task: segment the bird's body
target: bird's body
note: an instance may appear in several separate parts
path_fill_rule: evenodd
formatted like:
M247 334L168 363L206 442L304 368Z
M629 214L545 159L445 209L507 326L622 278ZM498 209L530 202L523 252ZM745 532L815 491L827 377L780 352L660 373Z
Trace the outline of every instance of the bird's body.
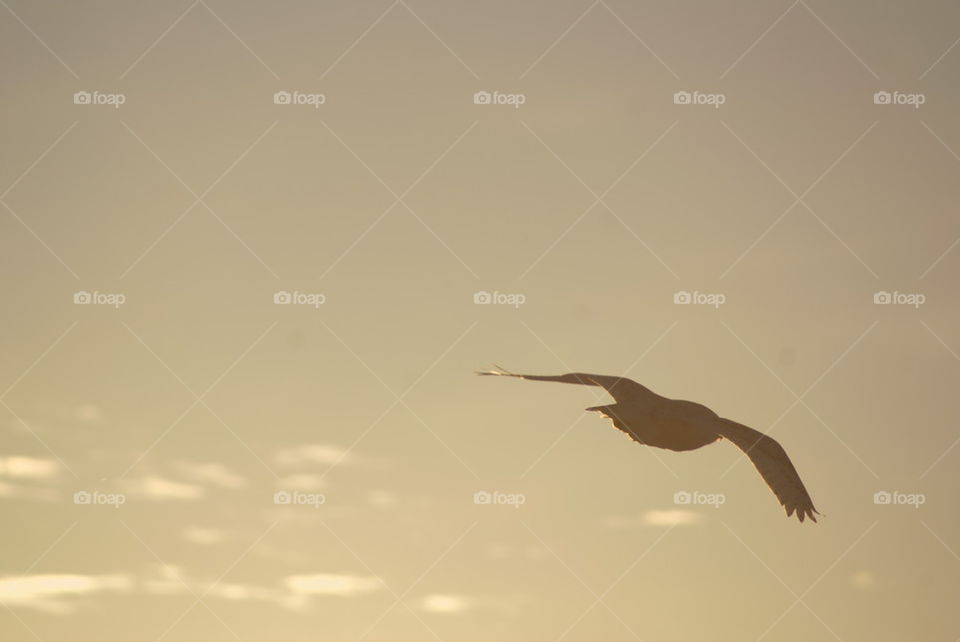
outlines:
M729 440L746 453L785 509L789 517L795 512L802 523L807 516L815 522L817 512L795 468L780 444L764 434L736 422L720 417L707 407L691 401L670 399L659 395L638 383L627 378L583 373L574 373L552 376L515 374L499 369L482 371L477 374L517 377L530 380L568 383L603 387L615 400L614 404L586 408L609 418L614 426L640 444L681 452L697 449L723 438Z

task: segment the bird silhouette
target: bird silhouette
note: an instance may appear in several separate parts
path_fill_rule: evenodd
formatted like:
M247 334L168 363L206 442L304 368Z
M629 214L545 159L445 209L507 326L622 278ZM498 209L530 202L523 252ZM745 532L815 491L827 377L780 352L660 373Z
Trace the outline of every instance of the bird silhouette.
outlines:
M790 459L779 443L763 433L733 421L721 417L703 405L689 401L670 399L659 395L633 380L623 377L578 373L549 376L511 373L497 366L493 370L477 371L479 375L505 376L537 381L559 382L603 387L617 403L591 407L586 411L595 411L610 419L613 425L638 443L680 452L697 449L723 438L729 440L747 455L786 511L788 517L795 513L802 523L807 516L816 523L815 514L819 514Z

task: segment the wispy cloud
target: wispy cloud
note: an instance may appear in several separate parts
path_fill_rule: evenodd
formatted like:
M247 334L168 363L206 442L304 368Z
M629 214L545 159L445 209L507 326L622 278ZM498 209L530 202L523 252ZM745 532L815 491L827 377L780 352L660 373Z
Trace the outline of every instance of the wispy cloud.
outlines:
M703 519L702 515L693 511L681 509L672 509L668 510L651 510L644 513L644 523L655 526L666 526L697 525L702 523Z
M463 596L444 594L431 594L420 600L420 607L425 611L434 613L457 614L463 613L470 609L472 605L472 599Z
M222 542L226 539L226 535L224 531L218 529L195 526L188 526L182 531L181 535L184 540L194 544L205 546L211 546Z
M202 486L174 481L157 475L148 475L141 478L129 480L123 483L124 492L136 497L140 497L148 500L165 501L189 501L201 499L206 495L206 489Z
M226 489L239 489L247 486L246 479L230 470L227 466L214 462L202 462L180 461L175 464L175 468L185 477L193 481L204 484Z
M0 457L0 476L19 479L43 480L56 478L61 473L61 466L57 460L18 455Z
M380 580L374 577L345 574L322 574L294 575L285 578L284 585L293 593L299 595L331 595L345 597L350 597L382 590L383 586Z
M211 597L233 601L252 601L272 603L282 608L300 610L309 606L312 599L331 598L357 598L383 590L383 584L375 577L351 574L326 573L285 576L272 585L263 585L232 582L219 582L210 578L192 576L177 565L154 565L143 572L135 574L91 575L67 573L18 576L0 576L0 602L12 608L30 608L58 615L72 614L85 603L83 597L88 600L104 593L162 595L207 594ZM432 596L425 605L437 612L450 612L465 607L466 602L457 602L453 596Z
M287 467L295 467L307 463L317 463L329 465L337 463L349 463L353 461L354 457L352 453L348 454L346 450L329 444L302 444L302 445L281 449L275 453L274 458L277 464Z
M132 580L126 575L36 574L19 577L9 576L0 578L0 601L8 605L35 609L58 615L68 614L76 610L75 598L107 591L128 592L132 589Z

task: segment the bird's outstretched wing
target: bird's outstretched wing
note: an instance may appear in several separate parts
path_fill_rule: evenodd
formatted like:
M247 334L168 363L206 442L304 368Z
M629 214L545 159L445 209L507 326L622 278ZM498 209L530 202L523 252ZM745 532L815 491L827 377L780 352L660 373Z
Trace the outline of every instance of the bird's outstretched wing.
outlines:
M819 514L815 507L796 470L783 448L777 441L758 431L727 419L717 418L717 432L745 452L786 511L787 516L791 516L795 511L801 523L807 517L816 522L815 514Z
M507 376L529 380L568 383L602 387L619 403L623 403L635 398L653 394L649 390L640 384L628 378L584 373L569 373L561 375L546 376L542 375L516 374L496 366L492 370L477 371L477 375Z

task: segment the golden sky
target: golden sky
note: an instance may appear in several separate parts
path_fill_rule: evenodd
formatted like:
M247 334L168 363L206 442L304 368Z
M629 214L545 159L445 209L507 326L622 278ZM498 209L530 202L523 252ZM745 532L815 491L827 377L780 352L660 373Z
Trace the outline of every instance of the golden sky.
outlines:
M49 641L622 640L672 641L955 640L960 636L960 521L957 517L960 319L957 295L960 183L960 8L953 2L465 2L41 2L1 1L0 260L3 264L0 378L0 499L5 527L0 562L0 639ZM492 364L544 375L575 371L629 376L667 397L690 399L775 437L786 448L823 516L818 525L788 519L749 462L728 442L684 454L643 449L583 408L607 402L597 389L473 376Z

